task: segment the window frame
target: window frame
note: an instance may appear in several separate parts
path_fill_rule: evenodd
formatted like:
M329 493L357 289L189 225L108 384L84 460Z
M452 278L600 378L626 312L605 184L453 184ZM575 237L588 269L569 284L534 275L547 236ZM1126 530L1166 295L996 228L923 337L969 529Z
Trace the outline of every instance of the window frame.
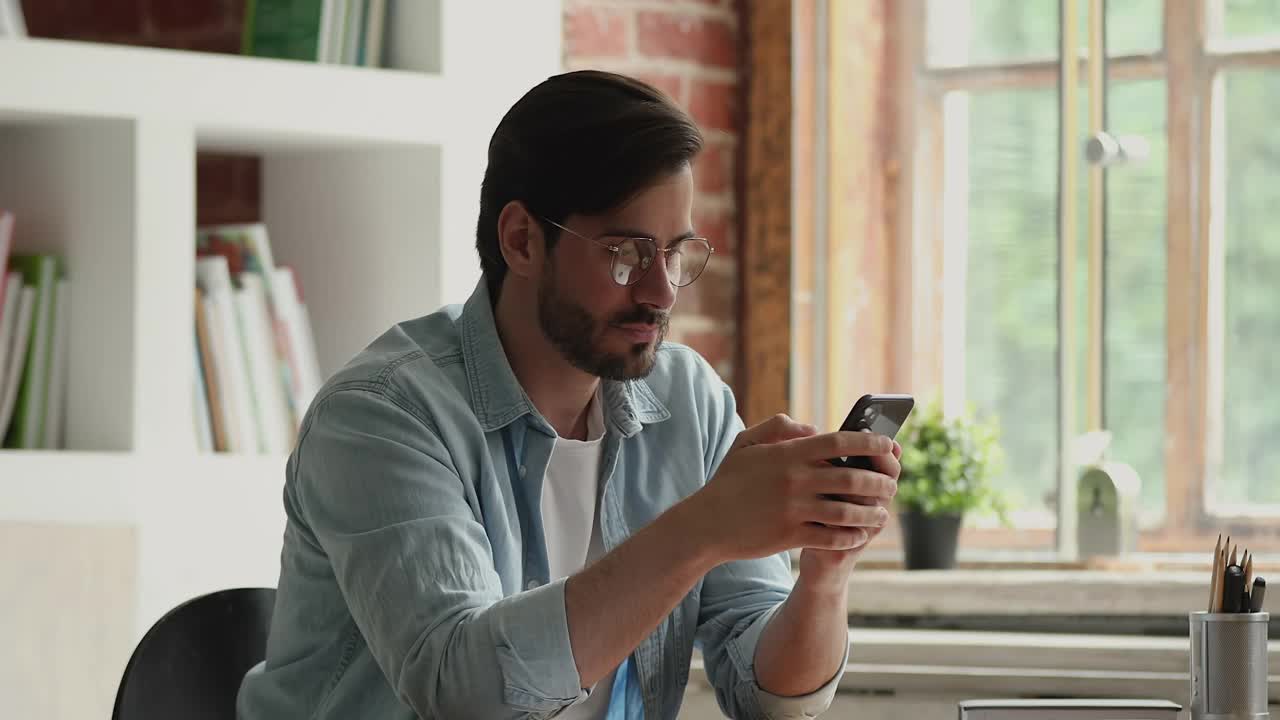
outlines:
M742 269L744 309L781 303L778 287L790 288L786 313L743 327L745 417L750 424L782 406L806 422L835 428L857 393L867 388L910 391L925 397L943 384L942 206L942 101L948 91L1058 85L1058 60L961 67L926 67L923 14L926 0L868 3L798 0L794 3L748 3L747 28L790 27L792 42L761 53L752 44L744 164L747 197ZM1244 514L1213 506L1206 496L1222 447L1222 189L1222 154L1215 155L1215 86L1224 71L1243 68L1280 68L1280 36L1268 41L1214 42L1207 33L1215 0L1164 0L1162 48L1156 53L1108 58L1108 70L1113 80L1165 79L1168 126L1165 451L1166 513L1162 527L1141 533L1139 551L1162 553L1203 552L1224 531L1260 549L1280 548L1280 507ZM975 554L1024 558L1063 557L1057 531L965 527L964 546L989 549ZM794 156L772 161L766 148L779 131L791 135ZM784 162L787 191L751 192L757 177L779 178ZM786 123L756 121L771 102L794 110ZM759 261L775 257L783 231L792 234L790 261L780 266ZM790 350L785 370L770 362L784 341ZM752 213L775 218L785 211L790 223L751 223ZM898 532L886 531L890 553ZM854 307L852 316L827 310ZM781 81L787 102L778 102ZM886 301L867 303L868 294Z
M1165 458L1166 488L1165 522L1158 528L1141 533L1139 550L1154 552L1196 551L1212 546L1217 533L1226 528L1235 537L1265 542L1276 540L1280 506L1241 512L1220 512L1207 495L1220 461L1223 427L1223 254L1225 246L1223 152L1220 87L1224 71L1243 68L1280 68L1280 39L1216 42L1207 32L1213 0L1167 0L1163 1L1163 46L1159 52L1108 57L1107 70L1114 81L1162 79L1166 82L1169 143L1167 206ZM929 68L923 52L911 59L921 86L915 94L925 118L939 117L947 92L1016 88L1057 88L1060 64L1056 59L995 65ZM943 177L942 153L925 153L920 159L924 176ZM940 231L915 238L915 242L943 245ZM914 384L942 386L942 377L913 378ZM923 17L927 0L909 0L916 17ZM895 33L921 33L921 29L910 23L893 28ZM1003 544L1003 533L996 529L986 541ZM916 202L917 206L941 207L941 203ZM1080 59L1080 76L1084 76L1086 60ZM909 44L923 49L923 39Z

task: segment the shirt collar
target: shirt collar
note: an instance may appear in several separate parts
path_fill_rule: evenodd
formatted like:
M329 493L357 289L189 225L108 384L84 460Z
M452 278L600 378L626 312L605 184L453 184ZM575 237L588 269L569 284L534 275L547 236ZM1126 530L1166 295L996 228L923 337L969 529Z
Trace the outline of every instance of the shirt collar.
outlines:
M496 431L528 414L537 418L535 425L552 434L550 427L538 412L519 383L512 370L498 334L486 280L482 277L464 306L459 320L461 344L473 411L486 432ZM670 418L670 413L643 379L626 381L602 381L604 410L608 423L614 425L625 438L634 435L645 425L660 422Z

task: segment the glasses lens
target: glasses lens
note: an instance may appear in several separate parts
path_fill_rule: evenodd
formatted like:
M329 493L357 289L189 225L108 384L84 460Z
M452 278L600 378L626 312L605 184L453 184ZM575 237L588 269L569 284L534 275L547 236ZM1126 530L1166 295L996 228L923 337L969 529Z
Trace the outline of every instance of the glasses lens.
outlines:
M608 238L609 243L619 248L614 255L612 268L613 278L618 285L632 285L639 281L647 272L655 261L657 253L656 245L651 241L637 238ZM680 242L674 251L665 254L668 280L676 286L683 287L695 281L704 270L711 253L710 243L702 238L690 238Z
M619 249L614 255L613 266L613 278L619 285L630 285L639 281L653 263L655 251L654 247L651 243L641 240L629 238L611 238L607 240Z
M675 252L668 254L667 264L668 274L673 284L682 287L690 284L698 278L705 268L711 253L710 245L706 240L699 238L691 238L680 242Z

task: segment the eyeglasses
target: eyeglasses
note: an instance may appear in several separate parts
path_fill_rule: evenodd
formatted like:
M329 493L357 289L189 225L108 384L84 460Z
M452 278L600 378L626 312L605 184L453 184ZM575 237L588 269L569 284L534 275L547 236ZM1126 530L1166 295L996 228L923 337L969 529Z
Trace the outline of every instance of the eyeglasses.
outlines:
M677 241L667 248L659 248L655 239L647 237L629 237L605 235L595 238L585 236L542 216L543 221L581 239L593 242L609 250L612 254L611 277L618 285L629 286L638 283L648 272L660 252L663 256L669 280L674 287L684 287L694 282L703 272L714 249L706 238L698 237L685 238Z

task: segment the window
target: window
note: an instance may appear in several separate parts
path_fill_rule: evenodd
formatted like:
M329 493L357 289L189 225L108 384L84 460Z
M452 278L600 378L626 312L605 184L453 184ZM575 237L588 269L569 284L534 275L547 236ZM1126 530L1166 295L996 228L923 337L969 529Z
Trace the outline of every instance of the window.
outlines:
M1204 552L1223 529L1258 549L1280 549L1280 405L1268 390L1280 373L1280 303L1273 284L1280 275L1280 234L1268 221L1280 205L1280 144L1271 115L1280 104L1280 4L1269 0L915 0L892 25L908 66L900 144L912 162L911 186L898 189L911 208L909 259L939 258L928 268L895 271L910 284L912 333L931 332L942 361L928 365L899 352L890 358L919 396L937 390L953 408L968 404L1000 422L1007 462L1000 485L1014 500L1016 530L977 526L966 531L964 548L1053 550L1067 547L1056 534L1060 485L1073 476L1070 443L1060 452L1060 442L1101 426L1113 434L1107 457L1133 465L1141 477L1140 550ZM1086 143L1100 127L1131 156L1103 168L1086 160ZM1060 92L1065 72L1058 48L1068 46L1077 58L1074 92ZM1064 125L1077 154L1078 171L1068 175L1059 159ZM1091 89L1090 44L1106 58ZM1070 391L1072 428L1063 434L1061 396ZM1059 12L1074 5L1071 27L1061 28ZM933 310L942 322L919 321ZM1059 352L1074 349L1066 365ZM1060 184L1075 179L1070 194Z

